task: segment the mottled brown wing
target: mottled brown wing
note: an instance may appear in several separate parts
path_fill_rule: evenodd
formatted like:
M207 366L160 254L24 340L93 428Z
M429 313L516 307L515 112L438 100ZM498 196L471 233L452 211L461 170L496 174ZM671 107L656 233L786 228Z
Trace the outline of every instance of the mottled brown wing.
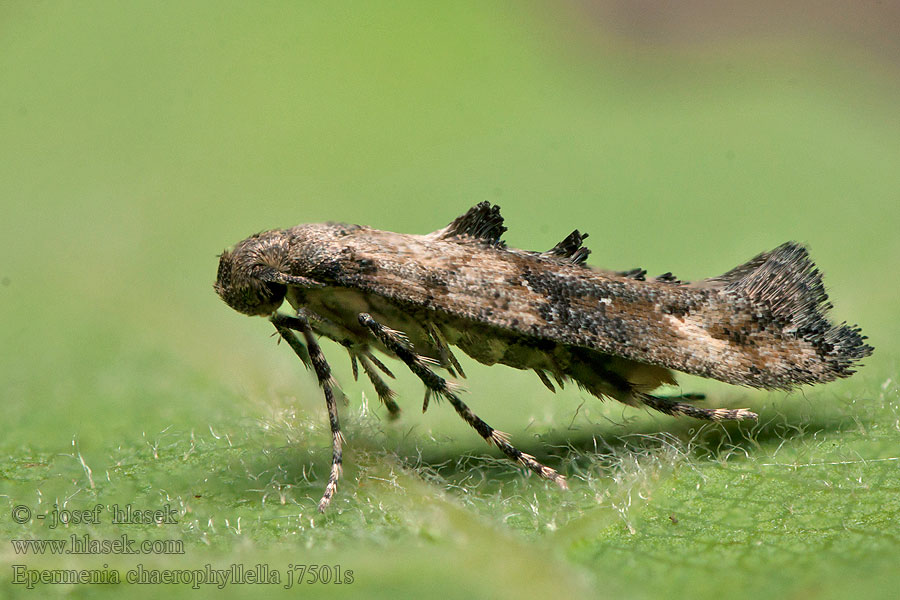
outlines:
M468 320L471 327L497 327L534 338L588 348L634 360L733 383L766 388L789 388L798 384L827 381L852 374L855 363L872 352L856 328L829 323L825 315L828 306L820 276L802 247L789 243L760 256L722 276L690 286L662 279L647 281L584 267L565 257L504 248L496 235L491 244L476 236L455 236L440 232L424 237L359 228L336 235L331 242L337 246L322 253L347 257L329 268L335 283L421 307L438 320L443 314ZM314 275L320 281L328 273Z

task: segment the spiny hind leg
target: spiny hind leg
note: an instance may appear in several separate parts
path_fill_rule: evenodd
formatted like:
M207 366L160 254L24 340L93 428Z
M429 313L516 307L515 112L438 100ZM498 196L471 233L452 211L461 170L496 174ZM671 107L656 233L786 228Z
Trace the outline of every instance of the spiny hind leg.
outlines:
M510 444L507 435L491 427L479 417L463 402L458 398L453 385L432 371L425 358L417 354L411 345L401 333L388 328L378 323L368 313L360 313L359 322L370 330L384 346L406 364L414 374L422 380L426 387L426 408L428 396L433 393L447 399L459 415L489 443L493 443L509 458L527 467L540 476L554 482L562 488L567 489L566 479L556 471L540 463L532 456L522 452Z
M714 421L735 420L757 420L757 414L745 409L712 409L697 407L678 400L699 400L705 397L701 394L685 394L677 396L667 397L655 396L644 393L635 393L635 397L642 403L652 409L674 416L685 416L698 419Z
M319 512L324 512L333 498L342 470L342 448L344 441L340 428L337 407L332 387L334 383L329 365L316 340L308 321L303 317L291 317L277 314L270 318L278 333L291 347L307 367L312 366L324 395L329 418L332 437L332 465L327 485L318 506ZM294 331L302 333L306 345L298 339Z

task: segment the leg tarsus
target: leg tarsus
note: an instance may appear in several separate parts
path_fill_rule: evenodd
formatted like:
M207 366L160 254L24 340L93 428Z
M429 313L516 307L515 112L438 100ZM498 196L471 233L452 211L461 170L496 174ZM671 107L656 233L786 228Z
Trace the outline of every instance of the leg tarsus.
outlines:
M678 401L680 399L701 399L703 394L688 394L672 397L660 397L638 392L635 396L646 406L660 412L674 416L685 416L703 420L715 421L734 420L756 420L758 415L746 409L711 409L698 407Z

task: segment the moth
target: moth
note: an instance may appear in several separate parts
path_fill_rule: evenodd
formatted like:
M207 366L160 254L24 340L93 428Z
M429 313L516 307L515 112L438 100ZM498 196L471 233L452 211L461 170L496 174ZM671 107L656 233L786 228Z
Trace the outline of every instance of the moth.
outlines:
M426 235L403 234L343 223L309 224L257 233L220 255L215 291L230 306L243 314L266 316L303 363L314 371L325 398L332 438L332 466L318 509L324 511L333 498L341 472L343 444L331 370L316 338L327 337L347 348L356 378L360 366L391 416L400 413L393 392L382 376L395 377L378 355L397 358L425 383L424 411L432 396L443 398L489 443L536 474L566 488L566 477L513 446L507 435L485 423L460 398L460 387L435 371L441 369L453 377L465 377L453 347L483 364L531 370L550 391L571 381L597 398L612 398L632 406L645 406L664 413L714 421L755 419L757 415L746 409L703 408L689 403L703 398L699 394L659 395L656 388L676 384L673 370L750 387L781 390L850 376L858 362L873 352L858 327L831 323L825 314L831 308L819 272L802 246L790 241L721 275L691 283L667 273L648 279L645 270L610 271L586 266L589 250L582 244L587 236L576 230L548 251L538 252L508 248L501 238L506 229L498 206L483 201L443 228ZM286 300L291 313L277 312Z

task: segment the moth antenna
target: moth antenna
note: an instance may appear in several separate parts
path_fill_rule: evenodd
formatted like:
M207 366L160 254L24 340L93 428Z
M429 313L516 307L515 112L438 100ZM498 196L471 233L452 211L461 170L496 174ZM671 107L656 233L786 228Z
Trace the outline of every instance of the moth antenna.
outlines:
M260 280L275 283L292 286L307 288L321 288L326 285L312 279L283 272L271 267L259 267L253 271L253 275Z

